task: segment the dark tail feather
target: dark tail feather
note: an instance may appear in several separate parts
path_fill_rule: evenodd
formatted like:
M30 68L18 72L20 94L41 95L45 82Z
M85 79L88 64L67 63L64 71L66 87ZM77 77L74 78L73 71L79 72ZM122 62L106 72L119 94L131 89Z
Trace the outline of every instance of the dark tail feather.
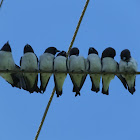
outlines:
M37 86L36 87L34 91L38 93L42 93L40 88Z
M31 93L29 90L29 86L28 88L29 84L27 78L23 77L23 74L20 79L20 81L22 89L23 89L30 92Z
M78 95L80 96L80 91L78 89L77 90L75 86L73 86L73 92L76 92L75 97Z
M58 97L59 97L58 93L57 96Z
M135 87L129 88L128 86L128 91L133 95L136 90L135 91Z
M44 89L42 85L40 85L40 92L43 93L47 90L46 89L47 85Z
M44 94L45 90L46 89L43 89L42 83L40 86L40 89Z
M80 92L78 91L77 93L76 91L75 98L78 94L80 97Z
M73 87L73 92L76 92L75 97L78 95L80 96L80 92L79 89L75 83L71 75L70 74L71 81L72 79Z
M95 87L94 83L91 76L90 77L92 84L91 92L92 91L93 91L97 93L100 89Z
M13 80L13 84L10 84L14 87L16 87L21 89L20 79L21 78L15 75L17 74L11 74Z
M56 90L57 97L61 96L62 95L62 91L60 91Z
M60 97L62 95L62 91L60 91L59 93Z
M95 87L94 83L92 83L92 86L91 90L97 93L97 91L98 93L100 89Z
M76 89L74 85L73 88L73 92L76 92Z
M42 93L40 89L40 87L39 89L37 85L36 87L31 88L27 89L29 88L25 89L25 90L29 91L31 93L35 92L40 93Z
M97 88L92 87L91 90L97 93L100 91L100 90L101 89Z
M102 93L108 95L109 95L109 87L107 91L104 91L104 88L102 88Z
M73 87L73 92L76 92L75 97L78 95L80 96L80 92L79 89L74 86Z

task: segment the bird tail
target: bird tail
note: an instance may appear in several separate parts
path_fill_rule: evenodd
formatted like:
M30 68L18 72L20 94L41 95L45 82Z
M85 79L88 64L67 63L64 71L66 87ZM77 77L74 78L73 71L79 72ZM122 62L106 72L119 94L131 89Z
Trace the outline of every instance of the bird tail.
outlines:
M12 86L15 87L22 89L21 88L20 80L15 74L11 74L13 81L13 82Z
M74 85L73 88L73 92L76 92L76 89Z
M80 96L81 95L79 90L78 87L74 86L73 87L73 92L76 92L75 97L78 95Z
M135 91L135 87L131 87L130 89L128 86L128 90L133 96L133 94L136 90Z
M56 90L57 97L61 96L62 95L62 91L60 91Z
M121 77L123 76L119 74L115 75L119 78L125 88L127 89L127 83L125 79L126 78Z
M21 75L20 78L20 85L23 89L27 89L25 81L23 77L23 75Z
M78 90L75 95L75 98L78 94L80 97L80 92Z
M42 93L40 88L37 86L36 87L34 91L38 93Z
M101 90L100 89L95 87L93 84L91 90L97 93Z
M109 87L106 92L105 90L104 92L104 88L102 88L102 93L108 95L109 95Z
M98 92L100 91L100 76L98 75L93 75L91 76L90 74L90 77L92 85L91 90L97 93ZM95 81L97 83L94 83L94 79Z
M97 88L95 87L94 80L93 82L91 75L90 78L92 83L92 87L91 90L97 93L100 89L99 87Z

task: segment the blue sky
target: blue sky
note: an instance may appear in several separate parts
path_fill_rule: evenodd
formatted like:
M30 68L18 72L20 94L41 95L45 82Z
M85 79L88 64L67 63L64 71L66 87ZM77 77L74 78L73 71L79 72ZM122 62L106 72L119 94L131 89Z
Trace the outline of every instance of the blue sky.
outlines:
M91 82L89 76L87 78L81 92L81 96L76 98L72 92L72 84L68 75L63 86L63 94L60 98L54 97L38 140L43 140L47 139L54 140L58 139L65 140L77 139L84 140L100 140L104 139L111 140L126 140L139 140L140 138L139 132L140 126L140 113L139 109L140 105L139 85L140 81L139 76L137 76L136 83L136 91L133 96L129 92L125 90L120 81L116 78L110 82L110 96L105 96L100 92L97 94L91 91ZM43 0L39 1L35 0L11 0L13 1L4 0L2 7L0 10L0 45L1 47L9 40L15 62L19 65L20 58L23 54L23 48L27 43L31 45L38 57L42 54L47 47L54 46L61 50L67 51L75 29L85 3L85 1L73 0L69 1L63 0L58 1L54 0L49 1ZM136 0L91 0L87 9L86 13L75 41L74 46L80 48L80 54L87 58L88 48L92 46L98 50L100 57L102 52L105 48L110 46L116 49L117 54L115 59L120 62L120 52L124 49L129 49L132 55L140 65L139 53L140 49L140 27L140 1ZM1 113L0 118L0 139L5 140L33 140L37 131L45 109L54 86L53 78L52 76L46 91L43 95L35 93L31 94L23 90L11 87L4 79L0 78L0 109Z

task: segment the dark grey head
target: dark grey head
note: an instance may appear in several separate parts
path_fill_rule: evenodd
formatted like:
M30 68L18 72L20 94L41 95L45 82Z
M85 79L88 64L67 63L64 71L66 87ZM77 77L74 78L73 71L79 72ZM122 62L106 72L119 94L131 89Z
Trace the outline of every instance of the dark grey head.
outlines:
M54 47L48 47L45 51L44 53L49 53L54 55L58 52L61 52Z
M11 52L11 46L10 48L9 42L5 43L4 45L1 49L1 51Z
M29 44L26 44L24 48L24 54L28 52L30 52L34 53L34 50L32 48Z
M122 51L120 55L121 59L124 61L129 61L129 60L131 57L130 51L127 49L126 49Z
M102 56L101 59L105 58L106 57L110 57L114 59L115 55L116 57L116 53L115 49L111 48L113 47L109 47L107 48L102 52Z
M75 47L71 49L70 52L69 56L74 55L78 56L79 54L79 49Z
M62 56L66 57L66 52L65 51L61 51L61 52L56 55L58 56Z
M97 54L98 56L98 54L97 50L92 47L90 47L88 52L88 56L90 54Z

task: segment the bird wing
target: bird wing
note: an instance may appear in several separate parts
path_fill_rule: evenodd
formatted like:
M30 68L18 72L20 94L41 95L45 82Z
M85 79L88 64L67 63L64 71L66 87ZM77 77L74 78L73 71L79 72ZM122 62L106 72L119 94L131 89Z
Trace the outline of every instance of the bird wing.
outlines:
M43 82L42 84L43 80L42 82L42 76L40 74L40 79L41 85L40 86L40 90L44 92L43 93L45 92L47 86L51 76L49 77L44 88L43 87Z
M69 74L74 87L75 91L73 92L80 93L79 90L79 89L73 78L72 74Z
M20 65L21 67L22 58L21 56L20 61Z
M125 78L123 78L121 74L116 74L116 75L120 80L125 88L127 89L127 85L128 86L126 81ZM119 65L117 61L117 72L119 72Z

